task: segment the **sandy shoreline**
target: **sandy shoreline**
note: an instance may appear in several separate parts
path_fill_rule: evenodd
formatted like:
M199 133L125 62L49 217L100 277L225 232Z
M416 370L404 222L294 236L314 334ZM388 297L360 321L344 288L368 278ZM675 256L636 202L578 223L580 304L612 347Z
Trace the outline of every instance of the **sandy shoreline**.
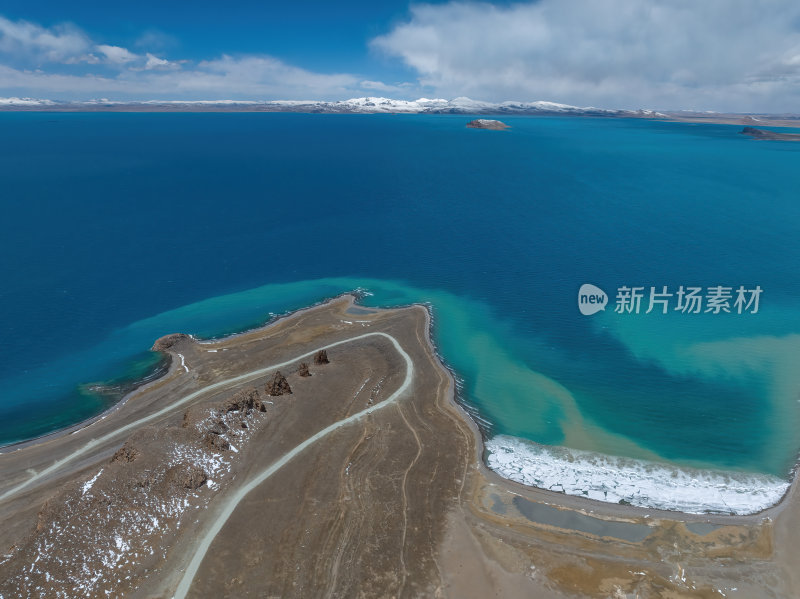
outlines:
M431 317L432 306L428 304L417 304L425 307L429 315L431 332L427 340L429 349L450 376L454 391L453 405L459 409L465 421L471 428L479 445L477 460L485 477L504 481L519 488L540 492L552 502L619 516L629 514L634 516L667 517L672 514L687 520L714 522L744 523L757 521L765 517L774 517L796 484L799 474L800 459L793 469L789 485L779 501L764 509L750 514L696 513L608 502L527 485L506 477L487 465L486 437L466 408L467 398L460 398L455 382L457 374L435 345L434 326ZM150 387L161 384L181 370L181 365L174 355L166 352L171 358L170 366L162 376L139 385L101 413L74 424L34 438L0 446L0 455L77 432L113 414L131 398L148 391ZM284 319L295 317L340 299L348 299L353 307L360 308L358 302L363 296L359 289L320 300L308 306L273 315L263 324L230 334L206 338L189 335L197 344L211 346L224 341L233 341L238 338L263 332ZM391 308L367 308L372 311L409 308L416 304L395 306Z
M460 399L455 382L457 374L434 344L434 325L431 315L432 306L428 304L402 304L388 308L367 308L371 311L403 309L418 305L424 306L428 314L431 333L427 339L429 349L449 375L453 389L453 406L459 410L478 441L477 460L485 477L504 481L521 489L534 490L547 496L555 503L564 502L588 509L601 506L608 509L608 513L623 515L627 513L638 516L661 516L678 515L689 520L708 521L750 522L756 519L774 516L791 492L800 474L800 459L794 466L787 490L778 502L763 510L752 514L736 515L712 512L700 514L631 505L620 505L618 509L613 509L617 504L526 485L508 478L490 468L486 462L487 449L485 445L486 438L473 418L465 408L466 399ZM32 438L0 446L0 455L77 432L88 427L114 413L133 397L146 392L153 386L161 385L182 368L179 362L170 352L165 352L171 359L170 366L162 376L141 384L133 383L135 387L118 401L98 414L66 427ZM265 331L284 319L295 317L340 299L348 299L353 307L359 308L358 302L363 296L362 290L354 290L320 300L308 306L273 315L262 324L238 332L205 338L188 335L199 344L213 345ZM800 127L800 121L794 125ZM697 118L714 118L702 116Z
M639 517L662 517L677 516L688 521L724 523L751 523L758 522L764 518L774 518L795 487L800 476L800 455L796 461L786 490L778 501L765 509L750 514L694 513L625 504L617 504L605 501L591 499L523 484L503 476L488 466L486 458L487 452L485 435L467 409L468 401L462 397L456 384L457 372L450 366L435 344L435 324L431 317L430 328L431 332L427 340L430 350L439 362L442 368L447 371L453 391L452 405L461 413L462 417L471 430L477 443L475 459L485 477L496 482L502 481L521 490L529 490L541 493L546 500L554 504L570 505L580 509L597 510L611 515L623 517L627 514ZM432 306L424 303L430 317Z
M800 128L800 119L795 115L744 114L708 113L674 112L668 112L665 119L653 119L674 122L701 124L719 124L738 125L756 127Z
M489 467L486 460L485 436L465 407L466 399L460 399L455 382L457 374L437 348L434 341L434 324L430 315L432 306L428 304L395 305L391 308L367 308L371 311L403 309L418 305L424 306L428 314L431 333L427 339L428 347L450 378L453 389L453 406L459 410L478 442L477 459L483 475L522 489L540 492L554 503L563 503L586 509L597 508L611 515L657 516L666 517L677 515L688 520L716 522L746 523L756 521L766 517L774 517L793 490L800 475L800 460L795 464L787 490L778 502L758 512L739 515L709 512L700 514L632 505L620 505L613 503L522 484L506 477ZM170 352L165 353L172 358L170 365L162 376L141 384L133 383L135 387L118 401L96 415L60 429L32 438L0 446L0 455L44 442L51 441L87 428L113 414L132 398L147 391L153 386L158 386L180 371L181 365ZM348 299L352 307L359 308L358 301L364 296L360 289L319 300L309 306L273 315L263 324L234 333L206 338L189 335L198 344L212 345L265 331L284 319L295 317L340 299Z
M350 294L275 318L263 326L231 336L201 342L187 338L168 352L185 356L186 371L175 358L165 376L132 392L107 415L0 454L0 494L90 440L107 438L78 459L0 503L0 552L13 545L12 557L0 555L0 571L11 586L15 564L25 563L24 551L50 523L69 522L78 515L58 507L64 499L95 487L124 503L126 496L111 493L128 467L135 478L138 467L108 461L126 439L107 436L114 428L173 405L176 397L196 396L185 413L221 402L241 385L202 394L210 385L330 343L345 342L327 367L308 379L288 376L295 393L289 400L268 400L265 419L251 422L235 453L224 454L230 471L187 497L198 506L198 524L183 529L181 515L171 516L174 527L149 533L165 551L143 579L140 562L125 562L124 571L142 587L126 596L169 597L191 556L196 531L211 522L221 500L265 466L314 432L389 396L400 383L397 357L381 342L345 343L373 330L396 337L415 363L412 395L319 442L246 496L212 541L188 596L238 596L252 592L307 597L335 589L344 594L459 597L484 596L687 597L729 596L762 597L755 591L769 587L775 597L792 597L800 587L790 559L800 548L792 532L800 523L796 477L779 504L752 516L697 515L608 503L524 486L504 478L485 466L482 432L457 401L455 374L443 364L432 335L429 307L359 308ZM170 450L159 435L178 435L184 407L169 410L142 430L157 440L141 446L145 460L166 461L151 452ZM238 553L256 556L268 569L254 581ZM345 567L369 555L374 560L355 573ZM298 572L283 565L283 555L297 555ZM108 580L122 593L128 582ZM746 573L750 582L736 582Z
M141 381L132 381L132 389L118 400L98 414L75 423L32 438L0 445L0 455L18 450L28 446L55 439L78 431L88 427L112 414L129 400L140 392L145 393L150 386L162 382L178 371L182 367L172 354L166 353L171 359L170 365L162 375L147 381L148 375ZM240 336L261 331L271 326L282 319L296 315L328 303L336 299L352 295L356 303L362 296L360 290L355 290L332 297L325 298L308 306L294 310L290 310L280 314L274 314L266 321L260 325L237 332L217 337L203 338L192 335L188 335L198 343L211 345L222 340L231 340Z
M389 113L381 112L329 111L310 108L306 109L258 105L212 105L153 104L149 105L135 104L114 104L90 106L66 104L62 105L5 105L0 108L0 112L83 113L108 112L115 113L256 113L333 114L392 114L397 115L426 113ZM634 112L619 115L581 114L574 115L558 113L538 113L509 115L508 113L487 111L487 112L467 112L458 114L465 117L505 117L512 116L529 117L600 118L604 119L633 118L658 121L703 124L747 125L757 127L800 128L800 117L794 114L788 115L778 114L694 112L690 111L663 111L652 114L638 114Z
M163 375L140 384L133 383L133 389L124 395L117 401L96 415L59 429L28 439L0 445L0 455L13 452L26 447L56 439L65 435L69 435L89 427L98 421L105 419L125 404L130 398L134 397L140 392L145 393L151 385L155 385L167 379L181 367L173 358L170 365Z

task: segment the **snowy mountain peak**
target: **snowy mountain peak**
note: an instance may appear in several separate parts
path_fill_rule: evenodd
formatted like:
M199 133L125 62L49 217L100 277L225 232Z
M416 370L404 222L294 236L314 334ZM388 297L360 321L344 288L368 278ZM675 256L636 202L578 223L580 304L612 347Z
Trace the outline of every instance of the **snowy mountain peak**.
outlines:
M0 106L45 106L55 104L52 101L45 99L25 98L11 97L4 98L0 97Z
M559 115L628 116L655 118L663 115L650 111L613 110L590 107L580 107L543 100L527 102L509 101L494 103L459 96L451 100L421 97L415 100L401 100L383 97L368 96L335 101L261 100L153 100L128 102L103 99L96 99L80 102L61 102L42 99L24 98L0 98L0 109L34 109L45 106L57 109L61 107L96 109L111 109L124 105L176 110L200 107L205 110L209 109L283 111L327 113L378 113L437 114L514 115Z

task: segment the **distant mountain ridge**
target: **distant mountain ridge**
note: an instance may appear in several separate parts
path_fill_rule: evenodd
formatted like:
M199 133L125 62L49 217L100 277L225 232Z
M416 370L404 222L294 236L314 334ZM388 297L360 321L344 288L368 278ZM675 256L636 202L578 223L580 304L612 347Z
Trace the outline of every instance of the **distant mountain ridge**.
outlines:
M457 114L481 116L564 116L648 119L694 123L749 125L800 128L800 114L722 113L711 111L699 112L692 110L660 112L644 109L634 110L582 107L547 101L516 102L510 101L495 103L460 97L450 100L438 98L420 98L412 101L369 96L336 101L300 100L170 100L124 101L96 99L84 101L66 101L21 97L0 97L0 111L96 112L282 112L330 114Z
M621 110L590 107L581 107L546 101L494 103L474 100L466 97L459 97L452 100L421 98L414 100L398 100L382 97L363 97L337 101L302 101L292 100L282 101L228 100L173 100L115 101L102 99L77 102L56 101L43 99L10 97L0 99L0 109L7 108L34 109L38 108L57 109L110 109L124 107L162 107L166 109L224 107L228 109L330 113L345 113L478 114L562 114L593 116L623 116L656 117L667 116L651 110Z

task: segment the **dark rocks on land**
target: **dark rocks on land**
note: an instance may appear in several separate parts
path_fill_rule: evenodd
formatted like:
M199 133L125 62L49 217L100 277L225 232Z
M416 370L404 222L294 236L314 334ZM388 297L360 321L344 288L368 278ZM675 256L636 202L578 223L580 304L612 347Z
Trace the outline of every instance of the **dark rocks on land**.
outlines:
M318 365L327 364L329 363L329 361L326 350L319 350L314 357L314 363Z
M229 427L225 422L220 419L212 423L212 424L208 430L208 432L217 435L221 435L228 431Z
M470 122L465 125L469 128L483 129L496 130L502 130L510 128L508 125L498 120L484 119L476 119Z
M205 435L205 443L207 447L213 451L226 451L230 449L230 443L225 439L218 434L210 431Z
M288 382L285 377L280 371L277 371L269 381L266 386L266 393L270 396L278 396L286 394L291 394L292 392Z
M775 132L770 130L757 129L753 127L745 126L740 133L757 139L770 140L795 141L800 141L800 134L791 134Z
M298 372L299 376L303 377L307 377L311 376L308 365L308 364L304 362L299 365Z
M260 398L258 390L254 387L249 387L238 392L226 400L224 407L225 412L239 411L245 413L254 409L265 412L266 408Z
M186 474L182 483L183 488L194 490L205 484L207 480L207 476L204 470L198 466L192 466Z
M139 451L135 448L126 443L125 445L115 452L111 459L111 463L119 462L123 462L128 463L132 462L139 456Z
M151 351L163 352L168 350L180 341L186 339L190 339L189 335L177 333L164 336L158 339L151 348Z

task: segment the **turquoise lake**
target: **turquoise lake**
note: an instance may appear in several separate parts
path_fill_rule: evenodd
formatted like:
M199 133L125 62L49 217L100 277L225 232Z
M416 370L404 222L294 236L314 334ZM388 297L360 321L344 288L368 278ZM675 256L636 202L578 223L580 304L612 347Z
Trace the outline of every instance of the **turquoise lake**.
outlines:
M358 287L370 292L363 303L380 307L429 301L434 313L436 342L445 360L464 382L463 399L488 422L487 433L602 454L704 469L750 472L787 478L800 446L800 144L758 141L742 136L738 126L668 123L633 119L509 117L510 131L467 130L467 115L403 115L0 113L0 182L2 186L0 326L0 442L7 443L39 435L96 414L117 398L91 391L93 383L134 381L156 368L159 358L147 351L155 338L172 331L213 337L255 326L279 314ZM622 286L678 290L679 286L763 288L757 313L686 313L674 310L633 313L614 312L616 292ZM578 311L578 289L588 282L608 293L608 309L587 317Z

